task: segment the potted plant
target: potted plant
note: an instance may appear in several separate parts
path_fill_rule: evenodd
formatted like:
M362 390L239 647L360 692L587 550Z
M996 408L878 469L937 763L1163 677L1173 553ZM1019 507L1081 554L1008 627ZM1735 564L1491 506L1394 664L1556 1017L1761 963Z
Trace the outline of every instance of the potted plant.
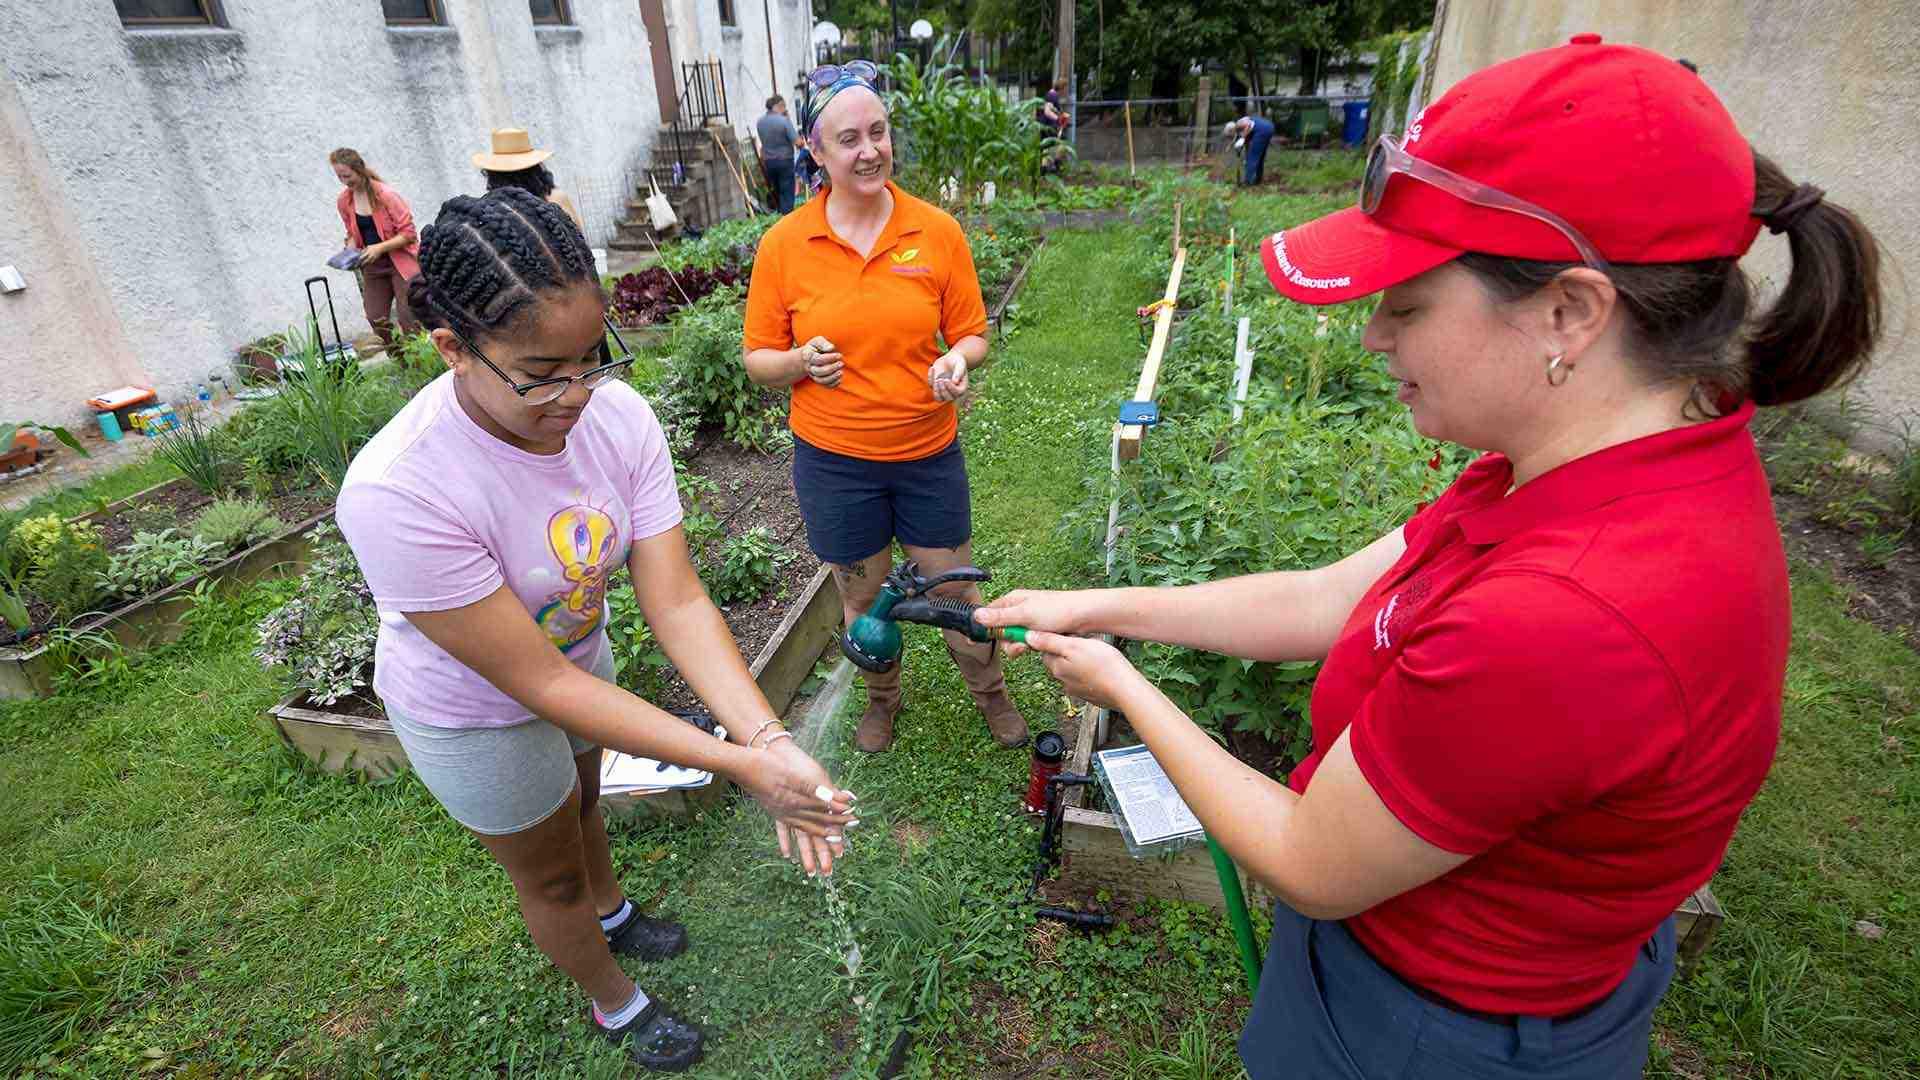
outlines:
M65 427L24 422L0 422L0 473L11 472L32 466L38 459L42 446L41 433L50 433L62 443L84 456L91 455Z
M236 373L246 382L270 381L277 376L279 369L279 359L288 349L289 342L287 333L277 332L256 339L236 349Z

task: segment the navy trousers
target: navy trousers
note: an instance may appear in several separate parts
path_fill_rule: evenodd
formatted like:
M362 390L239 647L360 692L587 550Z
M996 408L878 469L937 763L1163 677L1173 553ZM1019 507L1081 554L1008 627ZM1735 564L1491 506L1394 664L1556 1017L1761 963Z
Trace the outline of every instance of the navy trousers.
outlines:
M1647 1057L1653 1011L1673 977L1676 926L1670 917L1637 953L1635 965L1617 990L1593 1008L1563 1022L1524 1016L1507 1025L1461 1013L1423 998L1372 957L1339 922L1312 920L1276 903L1274 931L1256 999L1238 1046L1251 1080L1298 1078L1349 1080L1466 1080L1470 1078L1572 1080L1624 1080L1641 1077Z

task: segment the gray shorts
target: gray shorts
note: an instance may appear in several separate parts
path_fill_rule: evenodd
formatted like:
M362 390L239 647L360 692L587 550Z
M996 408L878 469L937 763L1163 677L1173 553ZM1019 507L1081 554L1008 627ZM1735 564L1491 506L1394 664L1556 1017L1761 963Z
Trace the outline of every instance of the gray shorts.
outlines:
M528 830L555 814L579 783L575 758L599 748L537 717L509 727L452 728L421 724L388 707L387 716L416 773L457 822L481 835L506 835ZM593 674L611 682L611 664Z

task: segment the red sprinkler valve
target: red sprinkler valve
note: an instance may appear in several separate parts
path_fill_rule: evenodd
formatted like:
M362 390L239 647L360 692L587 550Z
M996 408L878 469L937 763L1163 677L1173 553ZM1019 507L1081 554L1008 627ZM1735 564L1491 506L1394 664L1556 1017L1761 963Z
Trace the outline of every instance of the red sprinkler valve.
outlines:
M1023 799L1024 810L1034 814L1044 814L1047 810L1047 781L1060 772L1066 751L1065 740L1058 732L1042 732L1034 741L1031 759L1029 786Z

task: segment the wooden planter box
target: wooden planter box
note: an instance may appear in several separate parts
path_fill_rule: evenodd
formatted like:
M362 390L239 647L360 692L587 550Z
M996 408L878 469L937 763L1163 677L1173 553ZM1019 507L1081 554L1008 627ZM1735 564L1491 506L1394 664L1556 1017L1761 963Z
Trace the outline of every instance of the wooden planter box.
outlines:
M104 633L122 650L136 651L178 639L186 631L182 616L191 609L197 588L209 581L222 588L304 569L310 552L310 531L333 516L330 509L298 523L281 534L239 552L185 580L68 627L67 631L82 636L82 643L68 649L43 642L31 648L0 647L0 699L48 696L61 661L83 658L91 652L84 639L96 632ZM88 520L109 515L154 490L189 481L178 478L124 499L77 519Z
M1203 846L1190 847L1174 854L1139 860L1129 854L1114 814L1085 809L1086 787L1066 788L1062 837L1062 875L1085 889L1105 889L1114 896L1145 897L1200 903L1224 914L1225 900L1209 851ZM1725 916L1708 885L1704 885L1684 901L1676 913L1679 963L1686 966L1704 953ZM1064 771L1089 774L1097 735L1106 726L1094 706L1082 708L1079 735ZM1243 888L1250 909L1270 907L1275 897L1258 881L1242 873Z
M989 315L989 327L997 334L1001 329L1005 314L1026 281L1028 274L1040 255L1046 244L1046 237L1042 236L1013 278Z
M284 742L329 773L352 770L374 779L390 777L407 766L407 756L387 721L332 712L311 705L303 691L290 696L268 710L267 721ZM749 668L775 712L784 715L822 654L835 643L841 615L840 594L828 567L823 565L787 612L777 630ZM717 779L704 787L603 795L602 803L616 812L646 815L688 816L723 801L731 786Z

